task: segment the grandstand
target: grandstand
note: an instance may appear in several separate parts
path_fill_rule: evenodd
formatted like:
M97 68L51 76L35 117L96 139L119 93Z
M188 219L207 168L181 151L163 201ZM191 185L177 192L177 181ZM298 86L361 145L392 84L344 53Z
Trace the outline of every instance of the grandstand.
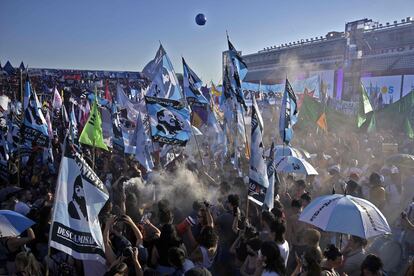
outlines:
M322 82L329 86L328 96L340 100L355 100L358 95L358 86L362 79L376 89L375 84L385 95L388 90L394 94L390 101L397 100L407 92L403 89L409 89L410 84L402 82L414 80L414 17L408 17L392 23L381 24L370 19L363 19L346 23L344 32L329 32L327 35L313 38L301 39L297 41L264 48L256 53L244 55L243 57L249 68L245 81L249 82L273 84L282 83L286 75L291 79L302 79L316 74L320 75ZM393 84L392 90L388 84L390 76L401 76L401 81L400 85Z

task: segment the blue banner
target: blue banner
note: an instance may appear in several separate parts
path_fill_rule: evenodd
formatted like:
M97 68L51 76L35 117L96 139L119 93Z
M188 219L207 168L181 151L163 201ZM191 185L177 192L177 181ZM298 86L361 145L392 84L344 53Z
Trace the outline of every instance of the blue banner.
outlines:
M150 128L153 141L169 144L184 146L190 138L191 132L191 126L189 122L190 118L190 113L183 103L174 100L158 98L146 96L145 98L148 115L150 119Z

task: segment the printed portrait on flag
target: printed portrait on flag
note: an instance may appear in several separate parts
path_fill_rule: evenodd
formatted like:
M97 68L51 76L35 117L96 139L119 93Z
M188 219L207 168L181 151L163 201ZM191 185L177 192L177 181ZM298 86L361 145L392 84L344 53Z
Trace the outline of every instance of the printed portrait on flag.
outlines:
M157 120L158 124L156 126L157 130L161 133L166 135L167 136L175 135L182 131L184 126L183 127L183 122L178 119L177 118L172 112L165 108L161 108L157 113Z
M68 207L68 211L69 215L72 219L89 221L88 220L88 218L86 206L85 195L82 182L82 176L78 175L73 185L73 192L71 200L69 202Z
M102 233L98 217L99 212L105 204L109 197L108 191L102 182L81 156L80 154L67 148L65 154L62 158L61 165L57 182L56 197L52 219L50 243L51 247L58 249L78 259L85 260L96 260L104 263L105 259Z
M190 114L185 105L180 102L172 100L149 97L145 97L147 106L148 114L150 118L150 123L151 135L154 141L155 141L167 144L183 145L184 146L190 137L191 127L189 123Z

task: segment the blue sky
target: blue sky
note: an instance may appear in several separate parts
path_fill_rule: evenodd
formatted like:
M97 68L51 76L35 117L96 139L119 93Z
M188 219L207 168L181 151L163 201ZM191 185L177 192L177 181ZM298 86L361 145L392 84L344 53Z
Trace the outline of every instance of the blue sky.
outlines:
M368 18L385 23L414 15L414 0L313 0L294 0L290 1L274 0L204 0L72 0L68 1L54 0L0 0L0 60L3 65L9 59L16 67L22 60L31 67L118 70L141 71L147 62L153 58L161 40L177 72L182 72L181 54L190 66L204 81L220 81L221 69L221 52L227 48L225 33L227 29L231 39L236 48L244 53L253 53L268 46L323 35L332 30L343 31L345 23L359 19ZM208 20L206 25L202 27L195 25L194 18L198 12L204 13Z

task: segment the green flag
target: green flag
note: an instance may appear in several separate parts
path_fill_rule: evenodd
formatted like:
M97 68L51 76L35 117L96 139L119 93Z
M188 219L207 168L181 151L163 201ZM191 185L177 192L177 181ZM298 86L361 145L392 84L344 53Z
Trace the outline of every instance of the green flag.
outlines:
M371 105L365 88L361 82L360 88L361 90L361 94L359 108L357 116L357 125L359 129L365 122L366 122L368 113L373 111L373 109ZM375 122L375 117L374 119L374 124ZM372 119L371 121L370 125L372 123Z
M405 123L405 131L407 135L410 139L414 139L414 131L408 118L406 118Z
M105 144L103 139L102 128L102 122L100 113L98 109L97 102L97 97L95 93L95 98L89 117L87 122L84 127L79 139L79 142L88 145L95 147L98 147L103 149L108 150L107 146Z
M375 112L373 112L371 117L370 122L367 128L367 132L370 133L375 132L376 130L376 123Z

